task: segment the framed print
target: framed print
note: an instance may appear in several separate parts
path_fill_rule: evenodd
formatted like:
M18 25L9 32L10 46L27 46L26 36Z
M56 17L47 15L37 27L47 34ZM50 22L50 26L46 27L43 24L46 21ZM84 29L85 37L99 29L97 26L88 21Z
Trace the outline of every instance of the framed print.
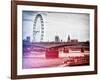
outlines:
M34 78L47 77L67 76L78 75L82 75L97 74L97 6L95 5L70 4L58 3L37 2L25 1L12 1L11 12L12 10L11 19L12 19L11 24L11 78L14 79Z

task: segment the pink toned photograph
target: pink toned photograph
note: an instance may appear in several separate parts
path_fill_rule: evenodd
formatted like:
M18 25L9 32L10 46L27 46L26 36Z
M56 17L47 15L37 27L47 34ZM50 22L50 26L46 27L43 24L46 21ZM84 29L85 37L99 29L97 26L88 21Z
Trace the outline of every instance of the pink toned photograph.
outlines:
M89 27L90 29L89 20L90 18L89 14L85 13L78 13L60 12L54 12L36 11L31 11L23 10L22 13L22 37L23 45L22 64L22 68L25 69L40 68L59 67L68 67L81 66L85 66L90 64L89 58L90 56L90 48L89 46L90 40Z
M97 74L97 30L97 6L95 5L75 4L55 3L43 2L21 1L12 1L11 10L11 20L11 70L11 78L14 79L20 79L35 78L52 77L67 76L82 75Z

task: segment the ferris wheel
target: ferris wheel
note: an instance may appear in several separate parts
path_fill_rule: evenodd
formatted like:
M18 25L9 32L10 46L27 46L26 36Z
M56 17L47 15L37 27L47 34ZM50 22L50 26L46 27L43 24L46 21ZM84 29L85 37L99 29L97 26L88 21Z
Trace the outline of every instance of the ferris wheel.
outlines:
M43 41L44 33L44 23L43 18L41 14L37 14L34 20L33 27L33 42L42 42Z

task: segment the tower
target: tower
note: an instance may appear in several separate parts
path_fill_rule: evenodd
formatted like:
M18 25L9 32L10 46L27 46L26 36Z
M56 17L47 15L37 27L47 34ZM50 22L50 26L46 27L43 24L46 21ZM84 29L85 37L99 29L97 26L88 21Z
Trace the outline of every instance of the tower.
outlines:
M70 39L70 35L68 35L67 42L68 42L72 41Z
M55 42L60 42L60 40L59 36L55 36Z
M30 42L30 36L27 36L26 39L27 42Z

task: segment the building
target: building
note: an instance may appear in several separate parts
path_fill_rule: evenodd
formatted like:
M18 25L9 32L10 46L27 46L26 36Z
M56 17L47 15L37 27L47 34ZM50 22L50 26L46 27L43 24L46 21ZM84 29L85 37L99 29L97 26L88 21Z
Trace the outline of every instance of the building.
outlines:
M60 40L59 36L55 36L55 42L60 42Z
M75 43L79 42L78 41L77 39L73 39L71 40L70 41L70 42Z
M26 41L26 43L30 43L30 36L27 36L26 39L23 40L24 44Z

